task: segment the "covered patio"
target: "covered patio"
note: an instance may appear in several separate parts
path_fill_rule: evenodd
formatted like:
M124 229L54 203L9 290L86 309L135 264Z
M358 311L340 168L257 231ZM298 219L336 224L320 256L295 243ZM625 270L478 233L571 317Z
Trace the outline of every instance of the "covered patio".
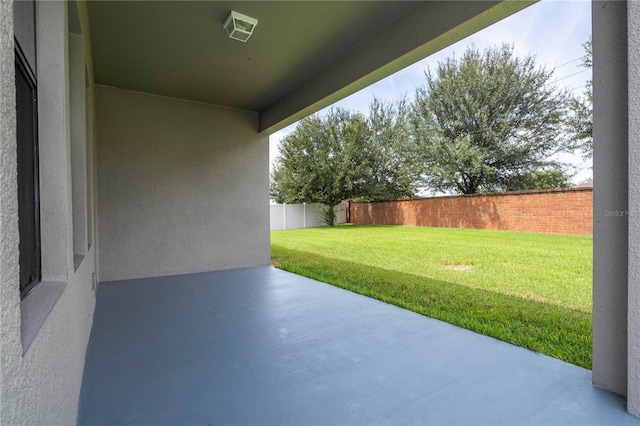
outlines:
M317 282L270 268L268 139L271 134L532 4L536 1L162 1L0 1L0 125L0 242L1 424L442 424L637 424L640 411L640 214L640 22L640 2L593 1L594 177L593 372ZM223 24L235 11L260 22L247 43L230 38ZM605 211L626 213L611 218Z
M230 424L326 425L385 424L640 424L638 419L626 413L625 398L593 387L588 370L310 279L266 266L224 271L100 283L93 327L87 353L78 422L91 425Z

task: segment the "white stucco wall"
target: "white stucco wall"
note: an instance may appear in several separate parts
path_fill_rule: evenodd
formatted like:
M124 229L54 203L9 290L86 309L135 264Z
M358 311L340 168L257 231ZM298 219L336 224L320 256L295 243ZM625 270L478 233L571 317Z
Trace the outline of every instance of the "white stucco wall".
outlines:
M40 155L41 177L53 169L57 169L59 180L52 185L41 183L42 197L59 199L49 216L42 216L42 237L57 239L54 245L63 252L52 253L43 245L43 282L21 303L19 293L18 228L16 198L16 160L14 66L12 15L11 1L0 2L0 55L1 125L0 214L0 278L1 351L0 364L1 381L0 392L0 424L75 424L86 349L92 321L95 300L91 274L95 269L94 248L90 249L77 271L73 271L71 243L70 186L70 174L68 156L68 122L65 118L67 77L66 60L66 4L61 2L38 2L37 8L39 117L41 146L46 147L50 144L63 152L51 157L45 148ZM27 307L37 295L47 293L47 288L62 288L62 292L45 312L27 311ZM41 314L43 320L28 348L23 346L25 324L29 318ZM46 109L48 105L56 105L59 115ZM54 284L46 280L52 277L62 280ZM50 206L44 201L43 209ZM45 270L44 258L48 263Z
M640 416L640 214L640 103L640 6L639 2L593 1L593 8L594 146L594 281L593 332L593 381L595 385L627 396L627 408L630 413ZM617 210L624 213L614 217L602 214L606 210Z
M110 87L98 86L96 101L96 115L98 139L98 204L100 281L106 281L218 270L269 264L268 136L257 134L257 113L145 94Z
M627 405L629 412L640 417L640 2L629 2L627 19L629 36L628 51L629 83L629 150L628 154L629 184L629 258L628 291L628 377Z
M614 1L594 1L592 6L593 38L593 76L594 118L593 127L594 149L593 169L594 175L593 298L593 381L595 385L624 395L627 391L627 328L628 218L624 215L618 216L604 215L605 210L625 212L628 208L628 178L627 173L628 153L627 64L626 2Z
M0 5L0 167L0 319L0 335L2 339L0 346L0 400L3 404L0 408L0 423L4 423L20 410L20 400L16 391L21 385L22 380L21 367L20 317L19 276L18 243L20 239L18 234L16 165L15 92L13 38L13 10L11 1L1 0Z

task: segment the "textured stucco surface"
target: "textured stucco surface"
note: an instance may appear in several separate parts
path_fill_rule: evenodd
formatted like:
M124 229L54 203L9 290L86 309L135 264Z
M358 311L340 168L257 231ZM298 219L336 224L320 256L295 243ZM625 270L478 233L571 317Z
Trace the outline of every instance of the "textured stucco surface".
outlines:
M106 281L209 271L269 264L268 137L257 133L257 113L231 109L98 85L96 93L96 120L98 136L98 204L100 281Z
M594 1L592 8L593 36L593 85L594 107L593 116L594 160L593 164L594 184L593 331L593 381L595 385L625 395L627 388L627 312L628 231L626 215L608 216L605 211L627 211L628 204L627 148L628 144L627 119L627 25L626 2L614 1Z
M68 57L65 28L66 18L66 8L62 2L53 2L50 6L43 2L38 2L37 12L38 62L40 66L38 77L38 125L39 139L47 142L39 144L40 158L47 161L40 160L40 178L41 188L40 195L41 217L42 274L44 280L55 281L66 281L68 275L67 266L68 258L67 247L72 236L67 225L71 210L69 122L68 75L66 64Z
M71 165L72 191L73 245L73 252L77 255L85 255L87 248L87 134L86 100L85 61L83 51L83 41L81 35L69 34L69 75L70 81L69 92Z
M12 1L2 0L0 4L0 154L0 306L0 373L1 377L0 388L0 423L4 424L22 409L21 401L17 394L22 385L23 379L20 373L21 363L19 277L18 248L19 237L18 233L16 163L15 98L15 90L13 40L13 16Z
M629 264L628 287L628 382L627 403L629 412L640 417L640 4L636 2L628 2L629 60L629 184Z
M11 2L3 1L0 5L0 25L1 63L0 84L2 92L1 142L2 146L1 189L1 280L0 297L2 344L0 371L2 378L1 387L0 424L75 424L85 353L92 321L95 298L91 285L91 274L95 269L93 249L75 273L69 265L72 260L71 245L71 218L66 209L61 209L64 215L53 222L42 219L43 235L53 224L57 230L48 235L62 235L62 253L43 252L43 258L48 255L58 276L62 270L67 285L45 320L27 351L22 355L21 334L21 309L18 279L18 230L16 201L15 124L15 112L13 57L13 31L11 27ZM65 56L66 46L65 27L66 5L61 2L38 2L37 10L38 30L38 61L40 65L38 78L41 124L41 147L50 144L63 147L62 155L50 157L41 151L41 168L58 168L65 178L56 186L41 185L42 192L48 191L47 196L60 199L59 206L67 206L70 181L68 166L68 141L64 116L66 77ZM54 120L55 114L41 109L48 105L55 105L62 113L62 122Z

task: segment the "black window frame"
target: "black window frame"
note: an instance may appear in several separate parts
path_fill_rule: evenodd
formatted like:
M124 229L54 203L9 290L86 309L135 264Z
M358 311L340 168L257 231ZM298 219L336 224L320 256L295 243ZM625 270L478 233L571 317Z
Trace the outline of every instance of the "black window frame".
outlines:
M20 232L20 252L19 256L20 270L20 296L23 300L42 280L40 212L39 152L37 86L36 78L17 40L15 40L16 111L16 143L18 175L18 204L19 228L23 231L27 226L29 232ZM30 96L25 96L23 91L18 88L20 77L28 84ZM29 102L30 116L25 117L19 113L24 110L24 105L20 102ZM30 154L31 165L27 167L20 159L25 153ZM29 178L32 188L24 190L24 173L30 174ZM26 131L21 131L21 126L29 126ZM30 209L25 213L25 209Z

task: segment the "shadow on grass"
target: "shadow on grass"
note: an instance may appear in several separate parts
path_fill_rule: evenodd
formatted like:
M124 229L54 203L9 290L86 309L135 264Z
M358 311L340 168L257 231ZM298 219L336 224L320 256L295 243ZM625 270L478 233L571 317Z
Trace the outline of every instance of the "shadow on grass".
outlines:
M413 275L355 263L272 245L272 263L278 268L324 282L483 334L563 360L591 370L592 315L588 313L554 305Z

